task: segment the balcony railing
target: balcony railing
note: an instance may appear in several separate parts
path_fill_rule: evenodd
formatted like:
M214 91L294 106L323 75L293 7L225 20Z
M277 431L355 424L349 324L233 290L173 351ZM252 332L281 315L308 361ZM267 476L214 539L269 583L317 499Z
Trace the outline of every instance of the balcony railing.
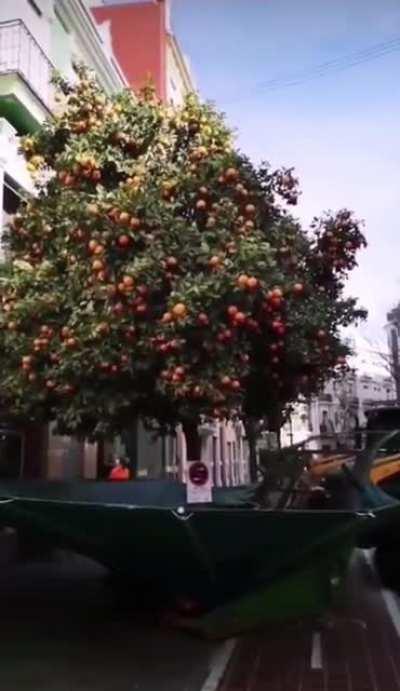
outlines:
M48 110L52 110L53 102L53 88L50 82L53 70L53 66L39 45L21 20L15 20L0 23L0 75L7 74L18 74L27 84Z

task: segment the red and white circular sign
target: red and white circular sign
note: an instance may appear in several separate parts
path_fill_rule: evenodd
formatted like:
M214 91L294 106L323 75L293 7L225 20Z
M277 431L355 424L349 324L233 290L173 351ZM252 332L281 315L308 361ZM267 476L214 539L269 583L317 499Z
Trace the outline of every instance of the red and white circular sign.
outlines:
M209 477L209 472L208 468L206 464L200 461L195 461L190 464L189 469L189 479L192 484L198 486L202 486L208 483Z

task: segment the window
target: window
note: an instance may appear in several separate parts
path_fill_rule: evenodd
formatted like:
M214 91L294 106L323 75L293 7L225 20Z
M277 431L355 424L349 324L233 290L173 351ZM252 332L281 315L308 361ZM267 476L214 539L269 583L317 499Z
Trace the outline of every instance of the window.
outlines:
M15 189L5 181L4 186L3 210L8 217L16 213L18 206L20 202L20 198Z
M2 235L12 217L17 211L20 201L20 197L12 187L5 180L3 190L3 211L2 216L0 219L0 262L4 257L6 251Z
M310 424L309 416L307 414L304 414L300 415L300 428L305 430L309 430Z
M35 0L27 0L28 3L38 16L42 16L42 12L40 8Z
M23 448L22 438L18 433L13 430L7 429L0 429L0 477L3 479L18 478L22 473L22 446Z
M59 23L67 35L68 34L71 33L60 15L57 9L57 7L54 9L55 15Z
M17 185L6 173L4 181L3 200L3 227L9 222L11 216L15 214L22 198Z

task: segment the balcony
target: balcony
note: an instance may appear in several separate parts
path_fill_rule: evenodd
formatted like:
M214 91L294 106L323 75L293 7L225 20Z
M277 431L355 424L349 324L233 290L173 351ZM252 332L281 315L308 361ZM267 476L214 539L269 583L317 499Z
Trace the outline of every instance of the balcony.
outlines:
M51 113L53 102L53 88L50 82L53 69L52 65L39 45L21 20L14 20L0 23L0 116L4 115L20 133L34 130Z
M26 162L23 155L19 151L20 142L15 129L7 119L0 117L0 156L2 160L2 165L5 174L9 176L15 183L18 187L31 194L35 193L32 179L26 167Z

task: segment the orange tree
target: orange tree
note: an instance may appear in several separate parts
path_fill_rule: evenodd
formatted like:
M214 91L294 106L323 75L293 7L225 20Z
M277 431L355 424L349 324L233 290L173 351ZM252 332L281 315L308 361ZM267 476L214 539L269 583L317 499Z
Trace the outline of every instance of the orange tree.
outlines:
M158 103L148 89L137 98L127 91L107 98L87 71L80 67L75 85L56 79L62 105L57 116L23 141L22 148L37 182L37 196L26 201L13 219L6 237L9 261L1 270L0 353L1 363L0 386L3 408L18 419L57 420L60 432L96 438L115 435L136 417L155 422L163 429L195 421L202 415L227 417L233 409L248 419L266 417L272 426L279 426L288 403L317 390L323 380L345 365L346 347L341 341L339 330L363 315L353 299L342 296L346 275L356 265L355 254L365 242L358 223L348 211L325 215L306 233L287 210L298 201L297 181L290 170L271 171L266 164L257 169L233 147L231 134L220 115L192 95L178 110Z

